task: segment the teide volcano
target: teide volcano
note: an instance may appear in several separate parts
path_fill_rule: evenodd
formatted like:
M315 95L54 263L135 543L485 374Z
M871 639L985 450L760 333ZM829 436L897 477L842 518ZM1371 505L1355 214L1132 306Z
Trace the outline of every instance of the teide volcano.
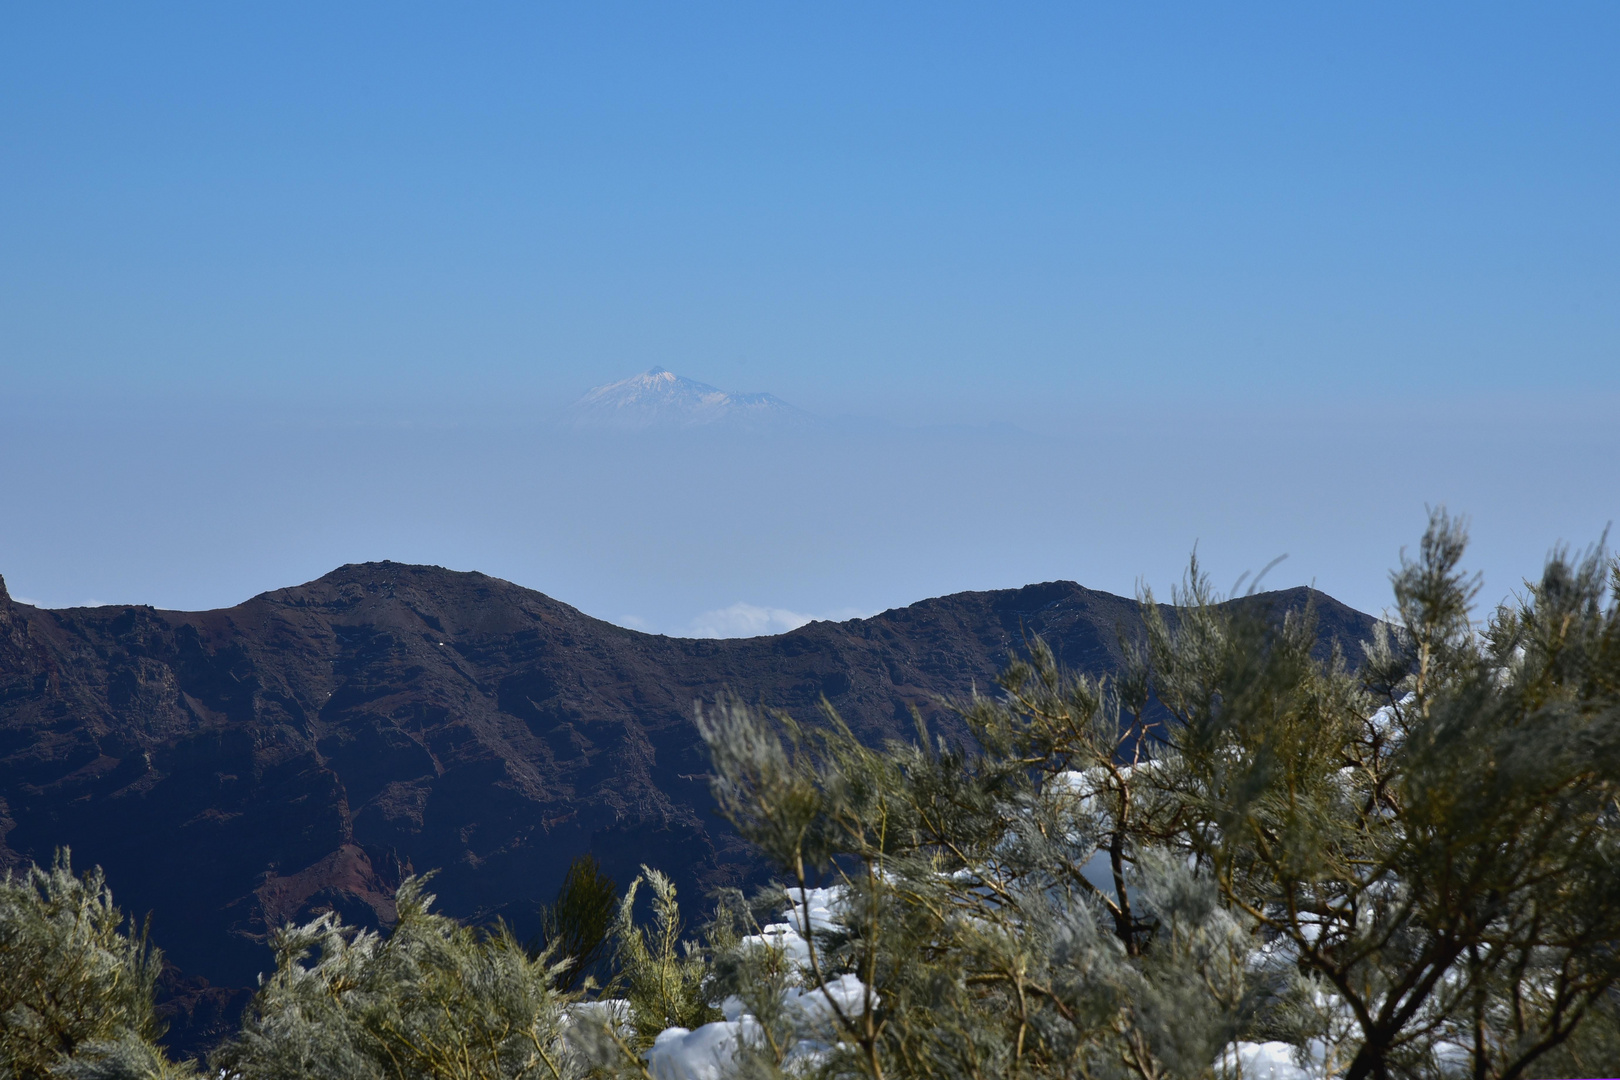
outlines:
M769 393L730 393L655 366L647 372L590 390L568 410L574 428L629 431L701 428L705 427L750 430L774 430L812 425L815 418Z
M434 888L445 911L470 919L504 915L526 934L573 856L591 850L623 884L643 861L672 872L695 911L706 891L757 876L762 868L711 809L704 751L691 719L692 703L724 690L807 717L824 695L865 739L908 737L912 707L940 725L952 722L940 699L986 687L1029 632L1043 635L1069 666L1099 674L1116 668L1119 635L1141 627L1135 602L1064 582L936 598L860 621L811 624L778 637L689 640L647 635L596 620L543 595L482 574L389 563L350 565L305 585L264 594L231 609L186 614L136 606L43 610L11 601L0 583L0 862L48 861L57 846L71 845L77 866L103 865L124 909L153 915L153 937L184 972L240 987L271 962L264 935L280 922L335 908L349 921L388 923L400 875L440 867ZM1321 633L1357 656L1374 620L1317 594ZM1307 589L1256 597L1280 612L1306 603Z

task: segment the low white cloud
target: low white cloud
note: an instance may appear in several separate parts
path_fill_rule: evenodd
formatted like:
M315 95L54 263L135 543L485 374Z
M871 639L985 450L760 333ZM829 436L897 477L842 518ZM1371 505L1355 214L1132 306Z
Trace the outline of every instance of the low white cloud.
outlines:
M688 630L689 636L715 638L748 637L785 633L813 621L841 621L853 618L865 617L868 613L848 608L815 615L802 613L783 608L764 607L739 601L727 607L704 612L693 619Z
M727 607L704 612L692 620L690 634L697 637L747 637L783 633L813 621L813 616L781 608L764 607L743 602L737 602Z

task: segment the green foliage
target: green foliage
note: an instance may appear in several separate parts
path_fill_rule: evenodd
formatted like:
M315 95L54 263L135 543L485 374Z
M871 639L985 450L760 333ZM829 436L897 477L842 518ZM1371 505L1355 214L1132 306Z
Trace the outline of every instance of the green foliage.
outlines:
M192 1075L191 1068L170 1063L154 1042L163 1032L153 1010L152 990L161 967L161 955L132 924L128 930L98 867L80 878L72 873L69 851L62 849L49 871L33 866L18 877L8 873L0 885L0 1076L29 1080L51 1076L165 1080Z
M1518 606L1497 612L1481 635L1468 622L1473 585L1458 568L1465 543L1462 527L1441 514L1431 524L1418 556L1393 575L1399 624L1378 636L1362 677L1310 661L1310 618L1291 619L1276 633L1220 610L1198 578L1177 598L1178 626L1150 618L1150 651L1161 698L1177 718L1163 786L1193 817L1176 839L1220 890L1223 898L1315 982L1328 1004L1315 1023L1324 1038L1337 1019L1351 1021L1333 1048L1349 1077L1439 1073L1445 1061L1466 1061L1471 1076L1519 1076L1565 1040L1620 979L1620 847L1614 830L1620 766L1620 604L1605 605L1604 561L1595 551L1577 565L1558 554Z
M829 1070L876 1076L1200 1076L1233 1037L1251 1027L1287 976L1250 967L1259 939L1218 903L1215 887L1172 858L1156 857L1138 843L1145 831L1174 825L1147 774L1142 718L1121 716L1122 699L1113 688L1063 676L1037 642L1034 664L1016 666L1005 676L1006 698L976 701L964 712L981 748L975 753L928 736L878 749L864 746L829 708L814 730L778 716L774 724L731 702L704 714L700 722L721 778L715 789L725 811L806 890L812 871L830 871L843 889L839 926L813 934L797 981L827 1002L804 1024L774 1039L781 1047L819 1040ZM860 995L838 999L824 989L849 975ZM752 975L746 954L729 965L739 986ZM801 926L813 924L804 891Z
M602 871L596 859L587 852L573 860L553 904L541 910L543 947L564 963L559 976L559 990L570 991L579 985L601 958L615 921L617 890L614 880Z
M228 1075L257 1080L328 1078L335 1080L506 1080L575 1077L585 1072L577 1051L568 1043L564 1008L569 999L552 985L557 972L549 953L534 959L503 926L490 934L476 931L429 910L434 897L424 892L422 878L403 881L397 894L398 922L387 936L346 927L330 912L307 925L286 927L274 937L278 965L252 1002L240 1034L215 1055L212 1063Z
M815 727L723 702L698 717L717 769L716 795L725 814L803 891L815 874L830 874L842 889L841 925L812 933L802 968L772 979L754 946L718 963L719 986L768 1011L773 986L829 987L845 975L859 979L861 1001L828 1002L820 1061L827 1070L877 1076L1207 1077L1235 1071L1242 1045L1285 1043L1316 1076L1515 1077L1590 1067L1619 1045L1615 989L1620 983L1620 571L1594 550L1578 562L1559 552L1524 598L1476 630L1470 615L1474 584L1458 569L1466 538L1458 523L1436 514L1417 557L1395 572L1396 623L1380 628L1363 671L1319 658L1312 611L1271 618L1252 601L1222 604L1195 566L1168 613L1143 596L1149 626L1118 679L1098 681L1064 674L1040 641L1002 676L1002 695L961 707L975 745L955 747L919 726L915 742L865 747L828 706ZM783 1048L816 1037L810 1026L766 1022L750 1061L767 1072L791 1064Z
M1530 1077L1547 1078L1596 1077L1615 1072L1615 1063L1620 1062L1620 993L1612 990L1595 1003L1590 1013L1565 1042L1553 1048L1525 1074Z
M643 865L643 874L633 881L620 904L614 930L619 978L612 989L622 990L630 1008L630 1022L638 1048L650 1045L659 1032L671 1027L695 1028L721 1017L719 1011L710 1004L705 983L709 968L696 942L682 940L683 925L673 883L664 875ZM653 925L647 929L635 923L634 908L639 888L645 880L653 894Z

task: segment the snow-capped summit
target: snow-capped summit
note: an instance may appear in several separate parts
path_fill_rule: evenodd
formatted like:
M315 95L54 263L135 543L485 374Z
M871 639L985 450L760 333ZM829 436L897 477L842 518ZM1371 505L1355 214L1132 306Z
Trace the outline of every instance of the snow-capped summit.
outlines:
M574 427L620 429L684 428L715 425L755 428L798 426L808 420L808 415L769 393L731 393L675 374L661 367L590 390L569 409Z

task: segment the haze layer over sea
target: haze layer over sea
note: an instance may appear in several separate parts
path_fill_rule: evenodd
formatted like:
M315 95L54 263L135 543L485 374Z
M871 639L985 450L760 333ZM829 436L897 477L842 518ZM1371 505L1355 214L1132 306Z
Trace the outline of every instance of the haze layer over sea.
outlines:
M776 429L580 430L559 401L450 401L434 407L377 400L243 404L132 398L58 407L41 400L0 405L0 569L15 596L49 606L125 601L186 610L231 605L259 591L314 578L343 563L387 559L483 571L544 592L621 625L674 634L776 633L811 617L847 618L959 590L1010 587L1059 577L1128 596L1144 581L1163 595L1179 579L1194 548L1220 588L1286 552L1266 587L1312 584L1358 608L1377 613L1388 601L1387 571L1422 529L1426 504L1441 503L1474 519L1471 565L1485 572L1485 601L1501 599L1540 565L1549 543L1595 541L1620 504L1620 475L1600 468L1610 403L1594 399L1541 410L1488 401L1435 414L1421 403L1302 408L1108 401L1061 416L1033 401L1028 423L926 424L843 417Z

